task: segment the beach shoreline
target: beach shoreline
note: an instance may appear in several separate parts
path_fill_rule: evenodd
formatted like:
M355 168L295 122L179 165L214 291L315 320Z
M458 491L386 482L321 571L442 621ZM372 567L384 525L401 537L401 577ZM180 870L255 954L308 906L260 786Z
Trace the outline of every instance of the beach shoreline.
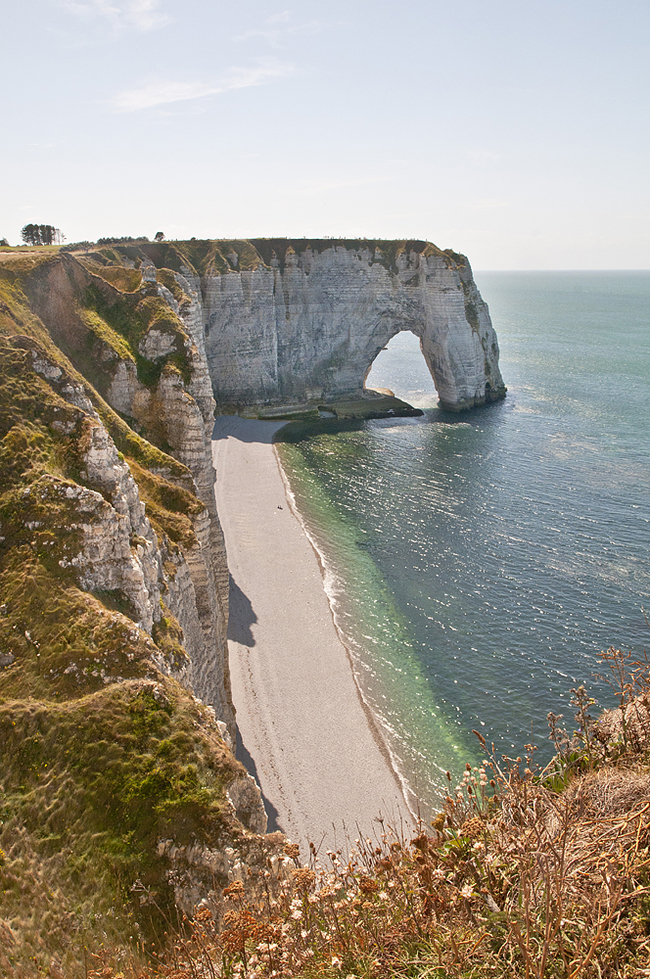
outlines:
M231 606L228 639L232 688L240 738L239 753L260 784L272 824L305 849L309 840L322 849L346 848L360 833L374 838L390 825L399 832L410 829L414 821L406 799L406 786L391 761L390 752L376 720L358 685L351 656L336 626L325 588L321 558L299 515L273 443L273 435L286 423L248 420L225 415L216 421L213 437L213 459L217 473L216 500L225 538L231 579Z

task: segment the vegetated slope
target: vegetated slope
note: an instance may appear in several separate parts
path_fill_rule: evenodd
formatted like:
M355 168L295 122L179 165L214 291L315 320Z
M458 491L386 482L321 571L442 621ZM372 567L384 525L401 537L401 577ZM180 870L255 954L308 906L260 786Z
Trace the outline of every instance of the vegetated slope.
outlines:
M284 267L289 256L311 251L317 253L332 249L371 253L374 260L395 271L398 259L414 252L425 257L441 255L450 266L467 264L466 257L449 249L443 251L431 242L416 240L305 238L255 238L251 239L218 239L179 241L145 242L98 247L81 254L81 249L74 251L77 256L94 264L113 265L128 263L139 265L143 258L153 263L157 268L183 274L187 270L196 275L215 274L256 269L259 265ZM76 249L72 245L64 247L64 251Z
M219 720L190 694L187 685L211 690L227 712L227 674L215 685L204 655L224 624L223 564L203 446L211 408L182 270L259 261L263 243L193 242L107 248L77 257L35 252L5 259L0 267L0 975L15 976L281 976L571 977L609 979L650 975L650 787L648 663L632 668L616 650L610 654L624 708L593 726L584 693L576 692L578 739L557 735L556 765L540 775L531 764L490 760L450 792L444 812L413 839L361 840L349 864L333 853L325 865L302 866L297 848L250 831L261 828L259 800L223 739L232 718ZM153 968L136 950L170 932L171 951ZM275 870L283 858L295 869L273 892ZM178 907L192 918L192 936L176 931Z
M191 908L204 892L227 885L238 862L256 875L279 842L252 833L265 827L259 795L226 743L232 722L195 699L189 687L220 685L227 709L228 676L202 678L189 660L204 657L214 634L216 669L224 615L218 592L218 533L196 484L203 476L199 457L194 472L171 454L167 426L171 390L197 415L196 400L190 392L196 372L196 353L181 321L157 288L134 270L115 267L99 279L73 259L35 253L4 261L0 269L0 975L37 966L70 976L83 974L83 947L90 944L157 941L176 904ZM118 368L133 365L135 395L142 407L139 422L119 416L103 399Z
M387 826L378 839L358 839L348 859L335 852L318 856L313 847L309 866L301 866L297 846L285 846L285 860L294 864L274 900L252 901L238 881L224 890L230 908L219 917L203 906L192 915L191 932L175 936L173 949L153 969L124 971L132 979L245 976L249 978L355 976L382 979L392 976L434 979L637 979L650 974L650 673L648 661L632 665L630 656L612 648L604 655L618 677L622 709L608 712L596 723L588 717L591 703L583 688L573 691L579 731L572 737L559 730L558 718L550 717L558 755L542 773L535 768L533 746L526 746L527 758L499 759L488 753L482 765L467 769L459 786L450 785L443 811L411 840ZM109 953L98 950L91 979L118 979L123 974Z

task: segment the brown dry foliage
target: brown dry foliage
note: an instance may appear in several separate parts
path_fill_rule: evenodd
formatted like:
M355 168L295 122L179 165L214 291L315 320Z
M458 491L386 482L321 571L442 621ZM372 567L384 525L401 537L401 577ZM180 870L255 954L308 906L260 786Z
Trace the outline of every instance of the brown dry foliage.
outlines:
M269 889L263 902L255 904L247 897L245 885L236 881L224 890L226 912L220 922L205 905L175 934L167 952L155 965L113 968L108 953L88 970L88 979L154 979L256 979L333 977L459 979L498 977L535 979L628 979L650 975L650 739L646 722L648 685L629 687L618 710L631 720L606 719L615 740L603 738L603 719L564 744L562 751L544 771L535 770L532 745L525 760L488 757L480 768L467 767L461 785L449 793L444 807L428 828L421 825L413 839L403 839L387 828L377 840L357 839L347 860L339 851L319 860L312 846L308 866L301 865L299 847L288 843L284 852L286 872L279 891ZM577 714L584 718L588 702L583 692L575 691Z

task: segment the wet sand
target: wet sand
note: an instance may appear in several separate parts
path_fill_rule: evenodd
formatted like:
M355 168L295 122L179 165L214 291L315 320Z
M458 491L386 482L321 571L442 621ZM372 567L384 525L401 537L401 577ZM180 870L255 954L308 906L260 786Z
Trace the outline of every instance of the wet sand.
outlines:
M290 504L272 439L281 424L223 417L216 421L212 454L217 472L216 501L226 540L231 580L229 645L232 686L240 737L239 755L254 772L262 788L272 828L280 828L305 851L308 840L321 849L335 848L360 835L375 837L381 831L378 816L394 827L410 825L411 818L382 740L356 686L349 655L336 630L325 591L318 557Z

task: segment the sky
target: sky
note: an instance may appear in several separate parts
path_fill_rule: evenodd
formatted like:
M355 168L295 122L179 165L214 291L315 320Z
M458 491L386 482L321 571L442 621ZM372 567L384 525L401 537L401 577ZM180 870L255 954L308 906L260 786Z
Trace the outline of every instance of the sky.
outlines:
M0 235L17 245L25 223L48 223L60 228L69 242L101 237L163 233L169 238L316 237L419 238L468 254L474 269L650 269L649 181L650 175L650 3L646 0L401 0L280 0L26 0L4 1L1 32Z

